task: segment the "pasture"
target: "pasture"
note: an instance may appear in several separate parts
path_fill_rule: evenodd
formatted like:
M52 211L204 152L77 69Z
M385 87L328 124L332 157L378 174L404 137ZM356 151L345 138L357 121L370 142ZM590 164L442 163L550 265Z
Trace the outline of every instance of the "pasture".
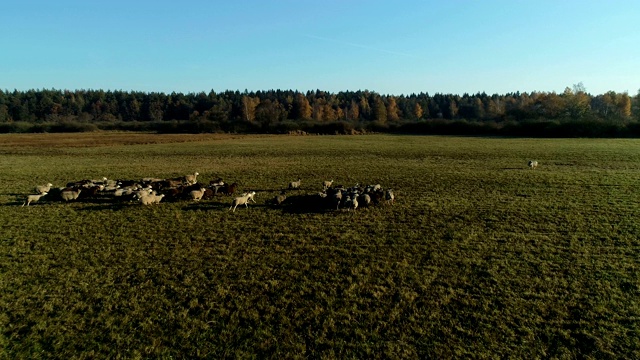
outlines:
M376 135L356 136L290 136L174 135L95 133L0 135L0 358L427 358L640 358L640 139L530 139ZM219 177L256 192L256 203L230 212L231 197L196 202L182 201L146 206L136 203L42 201L22 208L23 199L36 185L50 182L59 187L78 179L132 179L181 176L196 171L202 183ZM318 193L324 180L335 179L334 185L378 184L395 190L396 204L326 212L289 211L266 203L298 177L302 186L286 195ZM540 162L535 170L526 165L530 158Z

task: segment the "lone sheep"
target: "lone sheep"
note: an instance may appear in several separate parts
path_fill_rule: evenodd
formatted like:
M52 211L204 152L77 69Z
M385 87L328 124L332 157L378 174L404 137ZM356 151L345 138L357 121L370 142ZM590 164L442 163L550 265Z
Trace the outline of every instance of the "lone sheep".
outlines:
M538 165L538 161L532 160L531 159L528 163L528 165L531 169L535 169Z

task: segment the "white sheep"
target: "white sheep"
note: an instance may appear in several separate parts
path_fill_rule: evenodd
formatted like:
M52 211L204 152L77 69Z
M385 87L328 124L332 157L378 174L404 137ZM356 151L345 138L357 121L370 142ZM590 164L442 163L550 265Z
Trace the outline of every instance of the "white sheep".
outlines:
M530 160L528 161L528 165L531 169L535 169L538 165L538 161L532 160Z
M333 179L329 181L323 181L323 189L326 190L331 187L334 180Z
M45 191L44 193L31 195L28 195L25 201L22 206L24 207L25 205L29 206L29 204L33 202L34 203L40 200L40 198L48 194Z
M64 201L76 200L81 192L83 190L79 189L74 190L72 189L67 189L65 190L64 190L60 193L61 197Z
M297 181L293 181L289 183L289 189L299 189L299 188L301 185L301 180L299 177Z
M199 190L193 190L190 192L190 196L192 200L196 201L196 202L201 200L205 193L206 189L201 187Z
M230 211L232 208L234 213L236 208L239 205L246 205L244 206L248 208L248 202L251 200L256 201L252 199L255 195L255 193L253 190L252 192L243 194L243 195L234 199L229 209Z
M50 183L45 184L47 185L39 185L35 187L35 192L38 194L43 194L47 193L51 190L52 184Z
M156 204L160 203L160 202L165 195L164 194L158 195L153 194L149 194L141 197L140 197L139 201L144 205Z
M200 173L196 172L193 174L189 174L184 176L184 179L187 184L188 185L192 185L197 183L197 177L199 174Z

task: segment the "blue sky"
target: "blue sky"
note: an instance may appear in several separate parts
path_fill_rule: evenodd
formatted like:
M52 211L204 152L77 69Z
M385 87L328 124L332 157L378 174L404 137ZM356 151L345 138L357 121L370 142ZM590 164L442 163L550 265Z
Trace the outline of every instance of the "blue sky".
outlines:
M635 95L640 87L640 0L555 0L521 1L517 0L437 1L282 0L186 1L49 1L9 0L0 10L0 88L6 90L51 89L89 89L182 92L287 89L303 91L319 89L331 92L365 90L397 95L423 92L460 94L482 92L503 94L518 91L563 91L565 87L582 82L589 93L598 94L611 90Z

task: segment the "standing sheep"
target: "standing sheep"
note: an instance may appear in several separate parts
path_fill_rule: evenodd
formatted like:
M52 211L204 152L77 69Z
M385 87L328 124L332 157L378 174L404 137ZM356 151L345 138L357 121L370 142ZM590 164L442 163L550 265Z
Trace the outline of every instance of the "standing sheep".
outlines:
M32 195L28 195L25 201L22 206L23 208L25 205L29 206L29 204L33 202L34 203L40 200L40 198L48 194L45 191L44 193Z
M530 160L528 161L528 165L531 169L535 169L538 165L538 161L532 160Z
M329 181L323 181L323 189L326 190L331 187L334 180L333 179Z

